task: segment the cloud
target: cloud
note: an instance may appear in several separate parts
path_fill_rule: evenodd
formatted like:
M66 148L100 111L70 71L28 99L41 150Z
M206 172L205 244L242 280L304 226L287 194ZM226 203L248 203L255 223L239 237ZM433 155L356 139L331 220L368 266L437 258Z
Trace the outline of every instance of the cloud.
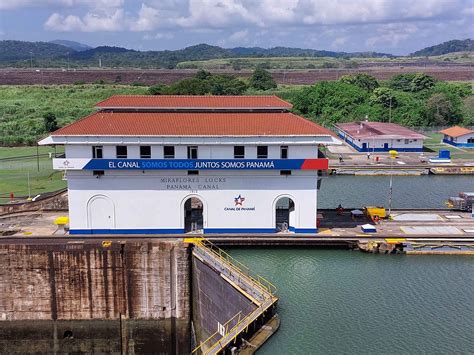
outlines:
M124 4L124 0L0 0L0 9L15 9L31 7L48 7L52 8L65 7L74 7L83 6L101 9L108 8L116 8L121 6Z
M258 25L260 22L259 17L252 8L248 8L241 2L237 0L189 0L189 16L184 16L176 19L176 24L183 27L192 28L196 27L213 28L224 28L241 23Z
M73 15L63 16L57 13L53 13L44 24L44 27L49 30L63 32L71 32L75 31L86 32L113 31L118 31L123 29L124 23L124 11L121 9L117 9L110 15L102 14L88 13L82 18Z

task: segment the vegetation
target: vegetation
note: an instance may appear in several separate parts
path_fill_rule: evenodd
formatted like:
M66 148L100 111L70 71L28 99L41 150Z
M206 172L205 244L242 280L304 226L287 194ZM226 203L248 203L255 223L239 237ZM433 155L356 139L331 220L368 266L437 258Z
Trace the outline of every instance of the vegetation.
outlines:
M267 69L271 68L290 69L294 68L303 69L330 68L354 68L367 61L388 62L406 61L408 58L398 57L386 53L366 52L358 52L352 53L296 48L278 47L266 49L257 47L251 48L224 48L204 44L200 44L177 50L149 51L139 51L119 47L103 46L92 48L72 41L36 42L12 41L0 41L0 66L27 67L31 65L35 67L97 67L100 60L103 67L168 68L232 68L237 70L262 66ZM466 51L473 51L473 40L452 41L422 50L413 54L424 57L428 55L444 55L451 52ZM458 57L442 57L439 61L457 61ZM472 62L472 58L467 54L465 59ZM411 62L419 58L410 58Z
M162 84L153 86L149 88L148 93L152 95L204 95L208 94L213 95L240 95L244 93L248 86L245 82L230 75L214 75L201 69L193 78L184 79L168 86Z
M39 137L47 133L43 116L49 113L55 114L58 126L63 126L94 111L94 104L114 94L146 94L147 87L122 86L118 85L59 85L57 86L0 86L0 145L9 146L35 144Z
M456 83L437 81L423 74L404 74L391 81L380 82L365 74L343 77L338 81L322 81L310 86L287 86L261 85L249 86L246 81L229 75L213 75L205 71L199 71L195 77L181 81L171 85L158 85L150 87L112 84L45 86L0 86L0 146L33 145L40 138L57 127L61 127L94 111L94 103L116 94L141 94L236 95L245 94L249 95L274 94L293 103L295 111L321 124L328 126L334 123L352 121L364 119L367 115L370 120L395 122L407 126L474 125L474 97L469 83Z
M470 39L466 39L464 40L453 40L449 41L414 52L412 55L417 56L432 56L441 55L449 53L469 51L474 51L474 40Z
M290 100L294 105L295 110L309 118L326 125L336 123L363 120L367 115L370 120L385 122L389 121L407 126L433 126L458 124L465 125L471 125L473 121L473 109L472 92L469 83L449 83L436 80L425 74L402 74L388 82L378 83L375 79L364 76L343 77L338 81L322 81L296 92Z
M13 193L15 198L27 196L30 192L32 197L45 192L57 190L66 187L66 182L62 178L62 172L53 170L49 153L54 153L54 148L50 147L38 147L39 161L36 157L37 151L36 147L17 147L11 148L0 147L0 203L6 203L10 197L10 193ZM63 153L62 147L57 147L57 153ZM22 157L16 159L13 157Z
M269 72L264 69L260 67L257 67L251 77L249 83L252 88L259 90L269 90L277 87L277 85L272 76Z

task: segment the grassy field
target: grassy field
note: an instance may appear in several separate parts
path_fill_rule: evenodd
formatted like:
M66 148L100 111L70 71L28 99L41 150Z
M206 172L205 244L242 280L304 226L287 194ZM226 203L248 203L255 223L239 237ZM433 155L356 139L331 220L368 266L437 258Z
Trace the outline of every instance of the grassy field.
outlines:
M238 68L243 69L252 69L257 66L262 65L270 69L308 69L341 68L352 68L370 63L379 65L398 63L402 64L408 62L413 62L430 60L436 62L453 63L471 65L474 61L474 53L469 53L459 52L438 56L424 57L370 58L372 57L362 58L353 58L347 59L343 58L323 57L271 57L249 58L224 58L196 61L188 61L177 63L177 69L193 69L200 68L209 70Z
M0 147L0 203L6 203L9 199L10 193L13 193L15 197L25 197L30 193L32 197L42 193L57 190L66 187L66 181L62 180L62 172L53 170L52 167L52 162L48 155L49 152L54 153L53 147L39 147L39 172L38 169L38 163L36 156L28 157L26 156L36 155L36 147L11 147L13 148ZM57 153L63 153L62 147L57 147ZM28 176L29 178L29 186L28 183Z
M449 150L451 153L451 158L456 159L474 159L474 148L458 148L447 144L441 143L442 139L442 134L438 133L430 133L426 134L429 138L425 140L424 145L425 147L434 152L437 153L441 150Z
M114 85L53 85L49 86L0 86L0 145L34 144L43 130L43 115L49 111L56 115L59 125L62 126L88 114L94 110L94 104L114 94L146 94L147 87L141 87Z

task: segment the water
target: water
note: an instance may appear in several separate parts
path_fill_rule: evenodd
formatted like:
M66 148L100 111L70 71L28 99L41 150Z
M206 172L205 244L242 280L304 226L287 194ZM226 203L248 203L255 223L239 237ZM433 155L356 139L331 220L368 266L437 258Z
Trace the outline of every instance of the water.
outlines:
M474 176L434 176L426 175L424 176L393 176L393 198L392 207L397 208L445 208L444 202L451 196L457 196L459 192L474 191ZM330 176L322 181L321 189L318 194L318 208L336 208L340 202L343 206L352 207L360 207L366 205L388 205L389 176L376 176L372 177L362 176L340 176Z
M309 249L232 249L230 254L276 284L280 298L278 312L281 317L280 330L264 345L259 354L281 354L402 353L473 353L474 346L474 258L467 256L413 256L364 254L356 251Z
M231 249L230 253L257 273L272 281L277 286L280 299L278 311L281 317L280 330L264 346L258 354L295 354L440 353L474 353L474 258L469 256L425 256L377 255L343 250L255 248L250 249ZM429 176L413 177L394 177L393 207L408 208L443 208L445 200L461 191L474 191L474 178L467 176ZM388 177L332 176L324 180L318 199L318 208L334 208L340 203L348 207L358 207L369 204L387 205Z

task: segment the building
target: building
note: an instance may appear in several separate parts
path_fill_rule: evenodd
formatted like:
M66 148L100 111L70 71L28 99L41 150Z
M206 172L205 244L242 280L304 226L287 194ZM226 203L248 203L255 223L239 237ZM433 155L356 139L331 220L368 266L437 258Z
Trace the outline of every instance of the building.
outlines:
M273 233L279 231L316 233L318 171L327 169L329 160L319 157L318 146L339 143L330 131L290 112L290 104L274 96L114 96L97 104L96 112L54 132L39 143L65 145L65 158L53 160L54 169L65 170L68 182L70 234L169 234L191 232L216 233Z
M440 131L439 133L443 134L443 143L449 144L458 147L474 147L474 130L469 129L457 126L454 126L447 129Z
M417 132L393 123L361 121L359 122L342 123L336 125L338 136L358 151L361 152L385 152L391 150L396 150L402 152L423 152L423 142L427 137Z

